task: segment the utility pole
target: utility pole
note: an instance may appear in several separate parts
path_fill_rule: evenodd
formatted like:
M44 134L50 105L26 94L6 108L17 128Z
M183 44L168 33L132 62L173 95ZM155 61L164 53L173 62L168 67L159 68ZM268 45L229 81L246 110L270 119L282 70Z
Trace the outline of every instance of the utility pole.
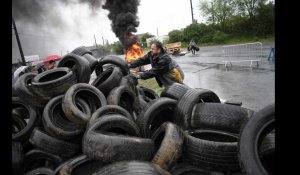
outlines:
M97 44L95 34L94 34L95 46L96 50L97 48Z
M158 27L157 30L157 36L159 36L158 33Z
M105 45L104 38L102 35L103 47Z
M190 0L191 9L192 19L192 23L194 23L194 19L193 12L192 0Z
M21 44L17 30L15 23L14 18L12 18L13 26L13 28L15 32L16 38L18 45L22 61L22 65L25 66L26 66L26 63L22 48Z

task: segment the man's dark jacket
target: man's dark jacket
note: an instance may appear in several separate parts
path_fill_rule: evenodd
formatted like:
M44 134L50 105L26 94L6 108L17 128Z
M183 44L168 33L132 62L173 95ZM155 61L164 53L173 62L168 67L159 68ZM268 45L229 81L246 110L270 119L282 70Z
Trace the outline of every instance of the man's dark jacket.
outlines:
M130 68L133 68L138 67L144 65L151 64L152 68L148 71L142 72L144 73L140 73L141 79L147 79L155 77L160 87L163 85L164 87L169 86L175 82L181 83L183 83L178 80L172 76L170 75L173 68L177 68L183 79L184 75L181 69L175 61L164 51L161 52L156 58L153 56L151 51L149 51L145 56L135 61L130 63Z

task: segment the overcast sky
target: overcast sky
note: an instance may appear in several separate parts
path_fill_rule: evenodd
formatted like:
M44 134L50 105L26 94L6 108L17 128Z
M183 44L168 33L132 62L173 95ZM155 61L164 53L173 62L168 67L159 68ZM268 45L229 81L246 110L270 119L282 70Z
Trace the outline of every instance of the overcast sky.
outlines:
M24 55L32 55L36 54L42 57L52 54L63 55L81 45L88 46L94 45L94 33L98 44L102 44L102 37L111 43L118 40L115 35L111 30L110 21L107 16L108 11L103 9L98 9L93 14L90 7L86 4L80 3L64 4L57 0L55 1L50 1L42 0L37 3L46 3L41 6L47 6L42 13L44 14L44 20L37 24L29 21L16 19L16 23L20 37L24 53ZM139 27L137 29L137 34L148 32L154 35L157 35L157 27L159 35L167 35L171 30L183 28L192 23L190 4L190 0L141 0L140 5L138 8L138 15L140 23ZM198 20L198 22L203 22L203 18L200 17L199 6L199 0L193 0L194 12L194 18ZM12 48L13 58L20 58L18 47L15 39L15 35L12 35ZM54 22L59 18L59 22Z

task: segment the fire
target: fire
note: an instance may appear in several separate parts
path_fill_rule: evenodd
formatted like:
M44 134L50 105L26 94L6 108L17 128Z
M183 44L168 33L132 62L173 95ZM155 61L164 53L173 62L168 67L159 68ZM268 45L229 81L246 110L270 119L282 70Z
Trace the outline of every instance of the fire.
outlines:
M126 62L128 62L129 63L138 59L139 58L143 57L144 55L143 51L142 50L142 49L137 41L133 43L126 51L126 58L125 56ZM132 35L130 37L131 39L135 39L133 38L136 36Z

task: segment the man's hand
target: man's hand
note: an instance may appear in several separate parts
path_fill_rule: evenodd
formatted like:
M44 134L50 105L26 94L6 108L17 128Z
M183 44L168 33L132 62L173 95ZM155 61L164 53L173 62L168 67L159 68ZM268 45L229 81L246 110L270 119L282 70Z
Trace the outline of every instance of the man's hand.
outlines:
M134 73L129 75L131 75L131 76L137 79L140 79L141 77L139 73Z

